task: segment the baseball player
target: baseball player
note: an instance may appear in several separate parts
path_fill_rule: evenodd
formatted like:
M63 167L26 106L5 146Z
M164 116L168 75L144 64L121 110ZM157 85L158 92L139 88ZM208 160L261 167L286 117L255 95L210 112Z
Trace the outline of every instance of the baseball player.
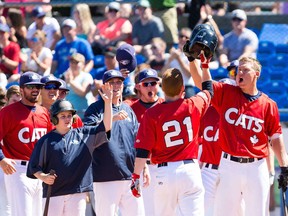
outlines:
M279 119L279 112L276 103L265 94L257 89L257 80L261 73L261 65L257 60L249 57L244 57L239 60L239 66L236 78L237 87L217 82L213 82L214 96L211 102L216 109L220 116L219 121L219 142L223 151L219 168L220 179L216 194L215 215L228 215L235 214L239 208L240 200L243 199L245 204L245 215L261 216L269 214L269 174L265 158L268 156L268 138L271 139L272 147L281 168L279 187L286 189L288 182L288 161L283 139L282 131ZM193 42L187 41L184 51L188 57L190 62L190 71L197 87L200 87L201 71L198 62L191 59L190 50ZM201 59L202 71L206 74L209 70L209 64L210 58L202 54Z
M135 78L136 85L135 87L140 98L134 102L131 106L136 115L136 116L140 125L144 114L147 109L159 103L161 103L165 100L163 98L159 98L157 95L160 80L156 71L152 69L148 68L149 69L142 69L137 76L137 81ZM145 210L145 214L150 216L154 216L154 212L153 189L153 185L155 181L153 179L156 166L152 164L150 160L146 160L148 165L151 178L151 183L150 181L149 187L145 187L143 190L143 197Z
M150 108L145 112L136 139L135 146L137 150L134 171L132 178L131 190L135 197L141 197L139 182L139 176L150 154L152 163L157 164L157 168L155 176L156 182L154 188L154 195L155 215L175 215L177 207L180 215L204 215L204 192L199 165L197 160L198 152L198 139L199 123L209 105L211 97L213 93L211 77L207 72L207 76L203 75L203 91L188 99L183 99L184 86L182 74L178 69L172 68L165 71L162 76L162 86L165 96L165 102L156 105Z
M123 83L124 79L120 71L115 70L107 70L104 74L102 79L103 83L108 83L113 85L113 97L112 101L113 115L113 123L111 131L111 139L106 143L93 151L93 175L94 181L93 186L94 190L96 215L114 216L118 211L118 207L121 214L127 216L141 216L145 215L144 208L143 199L134 199L130 190L130 182L134 164L135 154L134 144L136 133L138 129L138 121L132 109L127 104L122 102ZM87 125L98 125L103 118L103 100L99 100L89 106L85 113L84 124Z
M106 134L112 128L112 93L113 89L107 82L99 93L105 102L103 122L96 126L86 126L72 130L72 124L76 111L70 102L64 99L56 101L50 108L51 118L51 122L55 125L55 129L42 137L37 143L30 159L27 171L27 176L31 178L37 178L43 181L43 197L46 198L48 185L52 185L51 193L50 208L47 214L52 216L57 215L67 215L72 216L85 215L86 205L86 197L88 192L93 190L91 169L92 153L95 149L108 141ZM55 170L56 175L49 175L50 169Z
M3 145L0 150L0 165L4 173L5 173L4 178L8 201L11 207L11 215L15 216L32 215L41 215L42 210L42 193L41 182L38 180L30 179L26 177L26 171L29 160L35 144L41 137L51 130L51 125L48 112L45 108L37 104L40 91L43 85L40 81L40 76L33 72L26 72L20 76L20 89L22 97L21 101L15 103L5 107L0 112L0 140L3 140Z

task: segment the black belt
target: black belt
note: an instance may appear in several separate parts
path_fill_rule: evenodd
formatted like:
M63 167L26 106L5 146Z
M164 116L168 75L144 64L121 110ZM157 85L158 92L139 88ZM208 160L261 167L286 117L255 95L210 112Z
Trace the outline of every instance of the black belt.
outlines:
M218 170L219 165L218 167L218 165L206 163L205 166L207 168L211 167L209 168L213 169ZM211 165L211 166L210 167L210 165Z
M29 163L26 161L21 161L21 163L20 164L24 166L25 166Z
M194 160L192 159L185 159L187 160L183 160L184 165L185 164L194 163ZM168 166L168 162L164 162L160 163L156 166L159 168L159 167L163 167ZM177 162L176 160L175 162Z
M230 160L235 162L244 163L250 163L258 160L262 160L264 158L249 158L241 157L237 157L230 155ZM227 159L228 159L228 154L226 153L224 153L223 157Z

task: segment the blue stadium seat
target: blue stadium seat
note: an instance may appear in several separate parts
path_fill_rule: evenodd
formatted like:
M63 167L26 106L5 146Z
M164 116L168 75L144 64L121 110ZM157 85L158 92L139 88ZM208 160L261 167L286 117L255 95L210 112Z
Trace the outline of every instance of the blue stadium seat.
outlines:
M257 58L260 59L259 61L261 62L261 59L265 59L270 58L275 55L276 50L275 47L274 43L270 41L259 41L257 53Z
M273 80L283 80L287 77L288 69L288 68L273 68L273 66L269 72L270 74L270 78L273 82Z
M95 55L94 58L94 68L98 68L104 66L105 65L104 58L105 58L104 55Z
M288 66L288 55L284 54L276 54L274 58L271 61L271 69L274 70L282 70L280 69L285 70Z
M263 67L261 71L260 78L259 76L258 82L263 82L270 81L271 77L270 78L271 71L270 67Z
M223 78L227 78L228 76L228 72L226 68L220 67L217 69L211 69L210 72L213 80L219 80Z
M288 56L288 43L286 44L277 44L275 48L276 49L276 53L279 54L287 54Z

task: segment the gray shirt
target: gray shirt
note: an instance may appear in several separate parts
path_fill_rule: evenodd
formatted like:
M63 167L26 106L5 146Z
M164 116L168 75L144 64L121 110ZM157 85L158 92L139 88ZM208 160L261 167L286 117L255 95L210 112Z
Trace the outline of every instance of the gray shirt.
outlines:
M160 18L154 16L153 15L151 19L147 24L143 25L141 22L140 18L136 20L133 26L132 35L132 39L137 38L138 40L138 45L145 45L150 44L152 39L156 37L162 37L164 32L164 27L162 22Z
M238 59L243 53L246 46L250 46L254 48L254 52L252 56L250 56L256 58L256 54L258 47L258 43L259 43L257 35L252 31L246 28L245 28L241 34L239 36L234 33L234 31L232 31L224 35L224 41L223 45L224 51L227 55L230 62L231 61Z

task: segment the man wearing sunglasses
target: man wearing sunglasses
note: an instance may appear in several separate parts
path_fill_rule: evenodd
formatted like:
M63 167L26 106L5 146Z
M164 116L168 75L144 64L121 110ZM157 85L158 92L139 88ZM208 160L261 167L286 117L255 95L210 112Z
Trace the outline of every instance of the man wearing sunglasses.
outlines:
M231 21L233 30L228 33L224 35L223 48L223 52L219 57L220 64L225 67L232 61L238 59L242 57L256 57L256 52L258 48L258 43L259 43L257 35L252 31L246 28L247 20L247 16L244 10L237 9L232 12L232 17Z
M59 93L59 87L61 86L61 82L55 77L52 75L46 75L48 76L43 76L41 79L41 83L43 83L43 86L41 90L41 100L42 98L41 105L43 106L48 110L49 110L51 105L58 99Z
M140 125L144 114L146 110L155 105L164 101L164 99L157 96L157 91L158 93L160 79L156 71L152 69L148 68L141 71L139 73L135 78L135 83L137 83L135 87L139 96L139 99L131 105L131 107L135 113L137 118ZM155 165L151 164L149 159L147 162L152 180L150 183L149 187L143 188L143 196L145 211L145 215L154 215L153 192L153 186L151 185L155 182L153 179L155 171Z
M43 85L40 81L40 77L37 73L31 72L26 72L20 76L20 90L22 97L21 101L15 103L5 107L0 112L0 140L4 140L0 150L0 166L5 174L4 179L8 201L11 208L11 215L19 216L28 215L42 215L42 188L40 180L34 179L29 179L26 174L28 163L35 144L41 137L51 130L52 126L50 122L50 118L47 109L37 104L40 92Z

